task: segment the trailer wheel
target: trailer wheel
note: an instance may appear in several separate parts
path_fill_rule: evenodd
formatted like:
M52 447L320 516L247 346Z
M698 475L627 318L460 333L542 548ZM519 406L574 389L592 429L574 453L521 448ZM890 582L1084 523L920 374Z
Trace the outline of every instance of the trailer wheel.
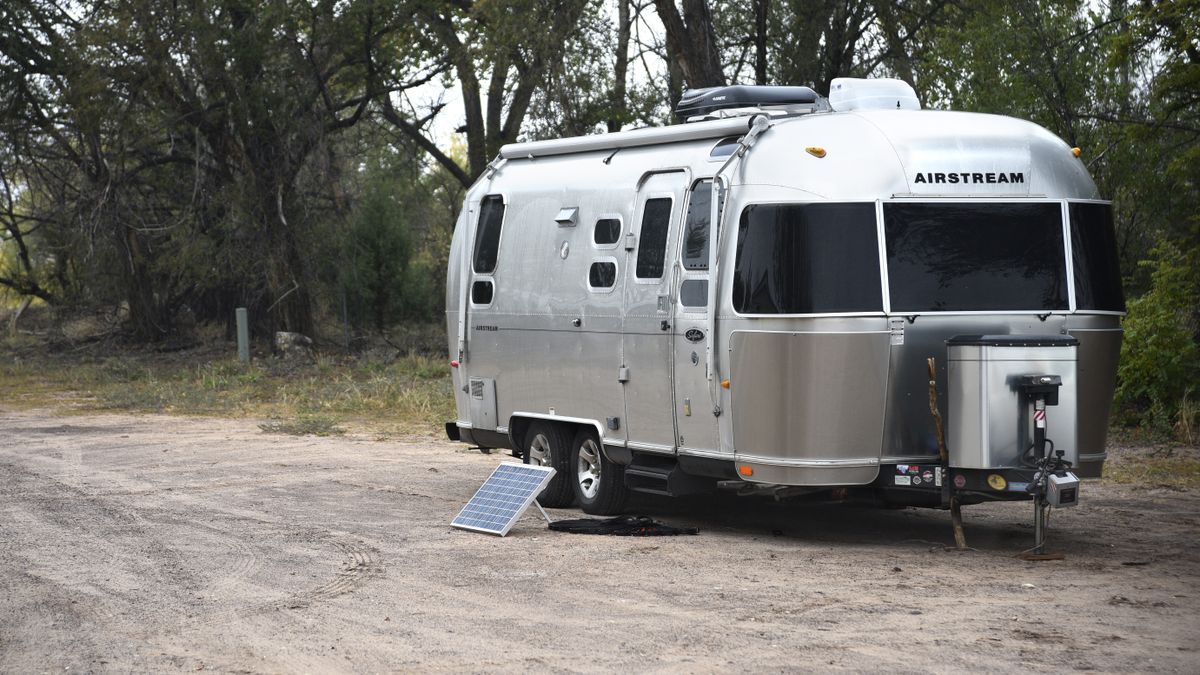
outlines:
M596 515L613 515L621 513L629 494L624 481L624 467L611 462L605 455L595 431L588 428L581 428L575 437L570 457L572 487L582 510L586 513Z
M570 468L570 438L569 431L560 425L542 421L534 421L524 435L525 440L523 458L524 463L553 467L557 473L537 498L540 504L547 507L560 508L572 506L575 498L571 485L574 475Z

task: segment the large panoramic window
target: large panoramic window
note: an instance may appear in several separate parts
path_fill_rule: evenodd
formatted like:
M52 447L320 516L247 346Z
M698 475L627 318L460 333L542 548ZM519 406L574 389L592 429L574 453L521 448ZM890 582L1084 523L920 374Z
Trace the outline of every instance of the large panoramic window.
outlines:
M886 203L883 208L891 307L893 312L1059 310L1068 309L1065 257L1060 203L1007 203Z
M749 206L742 213L739 227L733 285L733 305L739 313L754 314L844 313L882 310L875 207L869 203L817 203L813 204L770 204Z
M1095 203L1070 203L1068 207L1070 220L1076 303L1077 309L1088 310L1125 311L1111 205Z

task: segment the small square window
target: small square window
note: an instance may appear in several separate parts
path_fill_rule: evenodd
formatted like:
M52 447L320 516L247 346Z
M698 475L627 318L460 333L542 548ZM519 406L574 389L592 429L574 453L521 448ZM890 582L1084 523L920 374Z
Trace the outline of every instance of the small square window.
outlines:
M621 229L621 223L619 219L606 218L597 221L594 232L594 243L597 245L609 245L617 243L620 237Z
M492 280L478 280L472 283L471 294L471 303L478 305L490 305L493 299L494 287Z
M589 271L589 287L593 289L610 289L615 285L617 274L617 267L615 262L609 261L596 261L591 264Z

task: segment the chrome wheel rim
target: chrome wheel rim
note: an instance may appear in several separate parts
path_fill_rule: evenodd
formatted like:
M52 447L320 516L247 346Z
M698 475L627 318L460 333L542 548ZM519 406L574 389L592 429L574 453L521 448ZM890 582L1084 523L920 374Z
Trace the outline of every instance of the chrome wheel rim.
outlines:
M552 459L550 445L547 438L543 434L538 434L533 439L529 448L529 463L541 466L547 466L551 465Z
M601 472L600 451L596 442L589 438L580 445L578 453L577 468L577 478L583 496L588 499L594 498L598 491Z

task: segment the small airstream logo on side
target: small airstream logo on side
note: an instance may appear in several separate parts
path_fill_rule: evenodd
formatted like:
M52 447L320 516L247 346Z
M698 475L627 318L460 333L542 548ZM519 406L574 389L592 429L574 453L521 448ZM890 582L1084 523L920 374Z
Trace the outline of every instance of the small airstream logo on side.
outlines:
M1023 172L954 172L950 173L934 172L918 172L913 183L946 184L1025 184L1025 177Z
M687 340L693 343L697 343L703 340L705 335L701 329L696 328L692 328L687 330L684 335Z

